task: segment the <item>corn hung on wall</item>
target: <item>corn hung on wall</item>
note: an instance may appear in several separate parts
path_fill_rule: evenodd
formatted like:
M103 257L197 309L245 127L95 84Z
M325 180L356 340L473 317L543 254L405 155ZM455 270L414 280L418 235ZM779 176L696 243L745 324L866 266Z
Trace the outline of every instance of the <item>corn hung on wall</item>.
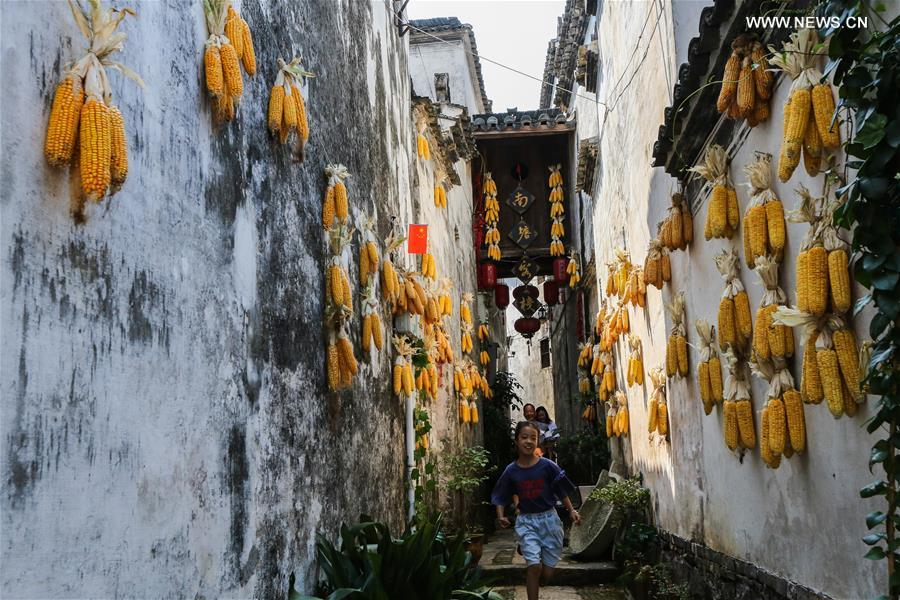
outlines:
M499 246L500 238L500 233L498 228L500 207L497 197L497 190L496 183L493 179L489 171L484 174L483 190L484 194L485 226L485 242L487 245L487 253L489 258L496 261L500 260L502 256Z
M669 431L669 424L668 409L666 397L666 376L663 369L656 367L649 374L653 388L648 407L648 432L652 434L655 433L665 439L668 439Z
M757 257L769 255L781 262L786 241L786 230L783 206L771 188L771 157L766 154L758 154L756 160L745 167L744 171L748 178L748 183L751 193L751 199L744 216L743 225L743 245L746 264L751 268L755 268Z
M730 348L734 351L739 352L747 348L752 331L752 324L747 293L738 276L738 258L733 249L724 249L714 257L717 268L725 281L725 285L719 305L718 316L718 342L721 349Z
M564 244L561 239L565 236L564 221L564 201L565 197L563 189L563 178L561 172L562 164L556 164L548 167L550 174L548 179L551 227L551 239L550 250L551 256L563 256L565 252Z
M295 57L287 64L281 57L277 59L278 70L275 82L270 93L267 115L268 128L272 135L277 137L280 143L285 144L293 136L293 153L300 163L303 159L305 146L310 134L306 105L301 90L303 81L315 74L303 69L300 57Z
M778 286L778 264L772 257L762 256L756 259L755 267L765 289L756 316L756 324L752 336L752 352L755 359L764 361L789 358L794 354L794 338L792 328L779 324L772 323L772 314L786 304L787 298L785 292Z
M69 4L75 21L88 43L88 51L69 68L57 85L50 111L44 146L44 155L50 165L56 167L68 165L77 152L82 195L72 207L75 218L80 221L85 218L85 200L98 202L121 188L127 178L128 170L127 134L123 114L113 102L112 92L106 72L106 66L118 71L144 87L143 82L138 75L120 63L111 59L111 55L124 47L126 35L116 29L126 16L136 14L131 9L117 10L107 8L98 0L87 11L78 3Z
M326 166L325 173L328 181L325 196L323 202L322 217L323 227L329 229L333 227L335 223L346 224L349 218L349 202L347 189L344 180L350 176L348 169L343 164L330 164Z
M739 119L746 119L749 126L754 127L769 118L769 101L773 80L772 75L767 70L769 66L762 46L755 33L744 33L735 38L731 45L732 51L722 74L722 83L717 101L717 110L730 118Z
M725 150L722 146L715 144L710 146L707 150L702 163L689 170L706 179L711 190L704 230L704 237L708 240L714 238L731 238L739 225L739 208L736 193L728 175L728 162Z
M724 391L720 361L715 345L714 328L707 321L697 320L695 324L699 339L699 350L700 360L697 369L698 384L705 414L710 415L715 404L723 402L723 395Z
M671 266L669 252L658 238L654 238L650 243L643 267L643 278L646 285L652 285L658 289L662 289L663 284L671 281ZM609 296L609 289L607 293Z
M671 198L672 204L668 210L667 217L658 225L657 236L665 247L671 250L684 250L693 240L693 218L686 200L682 192L675 192Z
M689 372L685 319L685 301L683 291L675 297L672 303L667 305L672 321L672 328L667 342L666 361L666 369L668 377L684 378Z
M770 64L786 73L792 81L788 100L784 109L784 125L782 143L779 157L778 176L782 182L788 181L799 164L802 156L805 168L810 176L815 176L825 169L828 162L827 153L840 147L839 122L835 117L835 104L830 82L822 82L823 76L820 66L827 49L819 42L817 32L812 29L800 29L791 34L780 50L769 47L773 55Z
M732 349L728 348L723 351L722 356L726 372L723 408L724 422L724 436L726 445L730 450L755 448L756 443L756 431L753 416L749 383L745 370L745 365L741 363Z
M349 324L354 312L353 308L352 287L348 273L345 251L351 241L352 231L345 225L338 225L329 230L331 257L326 267L326 297L324 323L327 329L326 366L328 383L331 391L339 391L349 388L359 370L352 343L349 338ZM370 316L373 311L371 298L364 295L364 301L371 305L367 307L364 303L363 311ZM376 335L371 330L373 323L369 318L370 335ZM374 282L368 294L374 293Z
M207 92L213 106L213 113L217 122L227 122L233 120L235 113L235 105L239 103L244 90L243 78L241 68L251 77L256 73L255 51L249 26L233 8L231 0L204 0L203 5L208 34L204 52L204 70Z
M627 377L627 383L628 387L639 386L643 386L644 380L644 371L642 345L641 339L635 334L631 334L627 337L630 349L630 355L628 360Z

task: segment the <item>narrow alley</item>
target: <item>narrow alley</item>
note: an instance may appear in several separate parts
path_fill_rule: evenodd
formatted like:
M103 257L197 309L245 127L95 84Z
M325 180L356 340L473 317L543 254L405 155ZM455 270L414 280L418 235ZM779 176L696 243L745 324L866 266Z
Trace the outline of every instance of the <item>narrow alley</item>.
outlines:
M848 0L5 0L0 3L0 65L7 86L0 109L0 281L1 383L0 598L267 598L293 600L723 600L900 599L898 436L900 409L900 2Z

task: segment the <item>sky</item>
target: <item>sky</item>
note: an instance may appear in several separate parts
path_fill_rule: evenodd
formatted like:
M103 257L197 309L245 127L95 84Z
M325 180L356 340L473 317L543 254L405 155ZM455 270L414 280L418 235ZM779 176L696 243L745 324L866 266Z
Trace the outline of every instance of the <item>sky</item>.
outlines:
M523 110L539 109L540 82L491 63L485 57L541 79L549 41L556 36L557 18L563 14L565 0L411 0L407 6L407 16L411 19L455 16L462 22L472 25L479 53L487 96L492 100L494 112L504 112L506 108L518 107Z

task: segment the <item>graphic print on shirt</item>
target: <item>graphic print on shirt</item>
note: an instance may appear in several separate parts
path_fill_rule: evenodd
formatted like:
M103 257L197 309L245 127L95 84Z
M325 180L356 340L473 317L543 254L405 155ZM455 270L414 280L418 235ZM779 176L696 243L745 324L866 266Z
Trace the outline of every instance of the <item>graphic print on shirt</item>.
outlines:
M545 478L538 478L540 479L523 480L518 483L519 493L520 498L525 499L534 499L540 497L546 484Z

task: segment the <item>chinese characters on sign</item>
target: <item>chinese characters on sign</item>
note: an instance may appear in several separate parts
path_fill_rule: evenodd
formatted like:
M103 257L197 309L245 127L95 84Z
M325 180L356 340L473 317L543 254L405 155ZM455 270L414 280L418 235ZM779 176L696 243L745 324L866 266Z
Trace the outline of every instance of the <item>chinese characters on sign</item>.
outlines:
M520 186L511 192L509 195L506 202L509 207L518 214L522 215L531 207L534 202L534 196L524 188Z
M537 232L524 219L520 218L518 224L513 227L508 236L516 245L523 249L528 248L537 236Z

